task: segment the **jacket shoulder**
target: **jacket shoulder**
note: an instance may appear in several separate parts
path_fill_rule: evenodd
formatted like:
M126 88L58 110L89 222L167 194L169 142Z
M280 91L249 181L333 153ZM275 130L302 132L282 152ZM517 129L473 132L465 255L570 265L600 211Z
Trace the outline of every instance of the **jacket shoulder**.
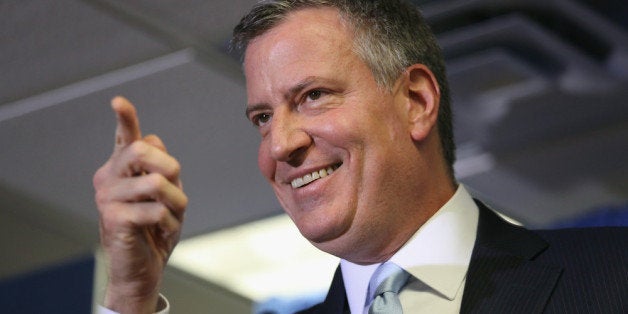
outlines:
M535 230L534 232L549 244L545 252L539 255L536 259L540 261L560 265L567 271L575 271L602 275L614 271L624 271L624 277L628 272L628 227L596 227L594 228L560 229L552 230Z

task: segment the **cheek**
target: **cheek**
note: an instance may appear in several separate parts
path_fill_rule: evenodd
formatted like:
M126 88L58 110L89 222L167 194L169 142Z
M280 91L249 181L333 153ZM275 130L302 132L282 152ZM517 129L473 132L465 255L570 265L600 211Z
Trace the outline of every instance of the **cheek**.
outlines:
M331 115L328 115L319 119L312 124L316 126L316 131L313 131L314 135L324 139L327 142L333 146L340 147L345 147L354 143L360 134L364 134L367 130L363 130L360 120L356 114L352 112L345 113L344 111L339 110Z

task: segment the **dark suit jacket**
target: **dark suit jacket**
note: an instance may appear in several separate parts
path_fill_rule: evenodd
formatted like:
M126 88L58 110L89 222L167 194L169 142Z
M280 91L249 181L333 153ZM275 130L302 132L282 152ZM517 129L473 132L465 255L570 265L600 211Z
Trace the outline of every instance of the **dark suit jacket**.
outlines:
M561 230L531 231L508 224L478 201L480 209L478 232L470 263L462 301L461 313L628 313L628 228L565 229ZM350 313L340 268L338 266L326 299L321 303L300 313Z

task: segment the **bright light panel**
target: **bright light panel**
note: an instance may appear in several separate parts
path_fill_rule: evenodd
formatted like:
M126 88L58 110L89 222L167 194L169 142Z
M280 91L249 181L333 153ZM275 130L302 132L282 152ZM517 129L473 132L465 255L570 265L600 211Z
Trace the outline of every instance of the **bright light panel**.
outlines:
M169 264L198 277L215 283L257 302L263 301L270 297L278 297L305 295L327 291L334 272L339 262L338 258L318 250L303 237L287 215L281 215L181 241L170 258Z

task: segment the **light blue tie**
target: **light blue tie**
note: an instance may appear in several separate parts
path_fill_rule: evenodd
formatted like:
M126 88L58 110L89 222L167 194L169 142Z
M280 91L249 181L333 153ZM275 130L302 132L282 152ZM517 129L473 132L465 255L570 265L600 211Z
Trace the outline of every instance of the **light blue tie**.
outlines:
M398 266L390 262L386 262L378 267L371 278L369 285L369 297L372 301L368 314L399 314L403 313L400 301L399 302L398 294L401 289L406 283L409 277L409 274Z

